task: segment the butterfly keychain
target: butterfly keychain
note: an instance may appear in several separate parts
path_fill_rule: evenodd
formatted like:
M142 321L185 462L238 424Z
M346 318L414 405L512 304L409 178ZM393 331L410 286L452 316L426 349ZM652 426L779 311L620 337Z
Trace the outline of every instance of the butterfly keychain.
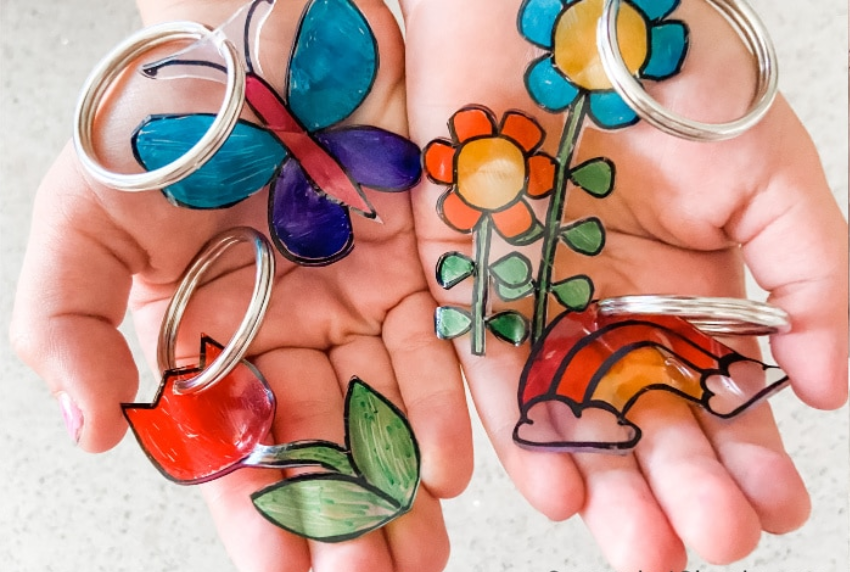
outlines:
M638 443L642 431L627 416L639 397L652 389L670 392L721 418L732 418L789 384L781 369L741 355L713 336L760 335L789 331L788 316L778 308L749 300L665 295L630 296L597 300L592 277L581 273L556 277L554 270L559 249L568 248L574 256L596 256L606 248L605 222L596 216L564 221L568 192L581 192L598 201L615 192L616 165L609 157L597 157L573 163L585 122L608 132L630 127L641 119L671 135L699 142L733 138L758 123L772 105L777 89L776 57L766 30L750 7L740 0L708 0L737 29L757 62L757 85L751 108L739 119L721 124L698 123L665 109L642 89L642 81L663 81L679 73L687 57L690 35L686 23L672 16L680 0L524 0L516 20L520 35L543 52L530 62L522 79L532 100L546 112L567 114L556 155L541 150L547 134L531 115L515 109L498 116L484 105L467 105L449 119L450 138L433 139L423 151L425 173L432 182L449 187L437 202L437 213L452 230L472 236L472 256L458 250L445 253L437 262L436 282L446 290L465 283L471 286L471 305L441 306L434 317L439 338L469 340L470 354L485 357L488 331L498 340L518 346L530 341L531 349L518 386L519 419L514 430L514 442L526 448L561 451L629 452ZM509 245L508 252L493 261L489 253L497 240ZM528 300L533 315L525 316L514 303ZM493 295L509 308L491 312ZM545 204L545 217L539 219L533 203ZM539 251L536 268L527 253ZM558 315L550 319L554 302L560 306Z
M281 481L254 493L251 500L258 511L274 524L303 537L326 542L337 542L355 538L381 527L410 510L420 484L420 452L410 424L399 409L357 377L351 379L345 400L345 445L322 440L314 440L272 445L267 444L276 408L275 395L258 369L244 358L263 321L270 298L274 275L274 251L265 237L251 228L237 227L212 238L191 263L167 309L160 332L157 361L164 374L153 402L122 404L124 414L143 451L162 474L180 485L206 482L246 467L275 469L308 468L312 470ZM178 329L189 300L205 273L222 253L242 241L253 245L257 264L255 288L245 316L231 340L224 346L202 334L197 365L178 367L175 362L175 348Z
M407 191L421 179L420 149L406 138L376 126L342 124L362 104L372 88L378 69L378 46L368 22L351 0L310 0L303 10L291 51L283 90L279 92L264 79L258 57L260 33L276 0L252 0L215 31L193 22L166 23L143 30L117 47L90 75L77 108L74 140L83 165L98 180L112 188L128 191L161 189L171 203L195 209L226 209L269 185L268 221L270 234L282 255L301 265L327 265L347 255L355 244L349 211L380 220L363 189L392 193ZM153 47L179 39L196 40L185 50L141 67L145 76L159 80L190 77L226 82L224 101L218 114L161 114L147 117L130 137L135 158L148 172L126 176L106 171L96 160L91 139L94 116L109 87L128 65ZM238 118L246 102L260 123Z

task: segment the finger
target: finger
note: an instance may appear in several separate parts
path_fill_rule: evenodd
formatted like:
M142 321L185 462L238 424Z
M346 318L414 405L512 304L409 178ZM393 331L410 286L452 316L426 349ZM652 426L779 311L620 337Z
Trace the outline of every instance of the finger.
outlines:
M395 572L439 572L444 569L449 557L449 540L440 504L427 488L422 487L418 492L412 511L389 524L384 530L391 549ZM427 543L421 540L428 539Z
M471 427L460 368L451 345L435 337L432 322L435 305L429 294L420 293L407 298L387 315L384 325L383 336L408 416L419 443L422 456L422 480L430 492L440 498L456 496L466 487L472 474L473 462Z
M45 380L53 394L60 397L69 431L82 448L88 451L103 451L115 445L125 432L127 426L118 403L132 401L137 388L138 374L126 341L117 329L124 316L133 272L142 266L145 256L122 231L111 224L110 217L93 198L80 174L72 150L67 147L44 180L36 197L31 234L17 292L11 330L12 343L21 358Z
M847 316L848 312L847 226L830 193L815 150L805 131L784 101L779 100L771 114L780 140L774 143L773 175L768 184L749 201L728 229L733 238L742 243L746 261L759 285L771 293L770 301L788 311L792 319L791 333L773 336L771 341L774 356L790 377L795 391L802 400L815 407L835 408L846 402L848 389L847 374L848 342Z
M240 570L305 571L316 565L316 558L322 549L314 550L311 543L271 523L258 512L251 501L251 495L282 480L283 472L271 469L242 469L226 477L203 485L204 493L220 536L227 550ZM251 360L269 383L276 397L276 407L271 440L276 444L304 440L326 440L339 443L344 441L342 397L337 386L335 374L324 354L313 350L293 349L270 351ZM316 471L315 466L301 471Z
M554 520L563 520L575 514L585 502L585 488L580 474L569 455L545 453L523 449L517 446L513 439L514 428L520 415L517 397L517 386L527 355L515 348L498 346L499 342L489 334L487 356L483 358L469 355L468 347L459 346L458 352L466 355L462 358L463 366L472 397L483 426L501 462L521 493L534 508ZM468 344L468 339L461 339L458 344Z
M586 484L586 499L581 511L582 517L609 563L619 572L633 572L637 570L682 570L686 562L685 548L655 498L633 456L614 457L597 453L581 453L574 456Z
M800 527L806 522L811 510L811 502L804 483L792 460L785 450L769 404L763 403L730 421L719 419L703 411L698 412L697 418L710 441L717 457L737 484L758 516L763 530L775 534L787 533Z
M281 480L282 476L280 471L265 469L240 469L226 476L200 485L201 490L219 535L227 552L237 569L266 572L305 572L311 568L310 555L305 541L277 527L263 517L253 505L250 495Z
M375 533L367 535L358 540L375 542L386 540L392 557L390 562L379 564L389 570L440 570L448 555L448 542L439 506L435 511L434 504L438 504L425 486L421 486L411 511L389 524L382 534ZM356 375L371 386L374 390L405 410L406 404L402 405L401 393L393 373L392 362L382 339L370 336L357 336L347 343L331 350L330 358L338 377L342 381ZM375 570L376 562L370 561L368 570ZM418 427L413 426L414 434ZM422 467L426 466L423 458ZM420 534L411 533L417 530Z
M728 563L741 559L752 551L758 543L761 527L758 516L724 466L719 462L709 441L696 421L690 407L677 396L663 392L651 392L644 395L630 412L629 416L645 433L635 452L635 456L658 502L678 536L708 561L714 563Z
M271 383L278 400L274 436L277 443L319 439L341 444L345 442L343 397L340 391L336 373L326 355L318 351L293 349L275 351L264 355L257 363L271 372L275 381ZM391 570L391 557L383 535L379 532L348 541L332 544L309 540L305 544L309 549L313 570L320 572L343 569L368 570L370 565L377 571ZM297 473L309 473L318 471L315 467L298 469Z

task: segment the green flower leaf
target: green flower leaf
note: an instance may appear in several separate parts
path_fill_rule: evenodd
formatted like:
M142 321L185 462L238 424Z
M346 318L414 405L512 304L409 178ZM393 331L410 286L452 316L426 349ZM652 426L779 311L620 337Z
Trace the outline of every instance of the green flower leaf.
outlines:
M531 244L541 238L544 232L545 228L542 223L540 223L535 217L532 227L524 233L516 237L509 239L504 239L509 243L516 246L523 246Z
M499 283L511 288L518 288L530 283L532 276L532 270L531 263L528 258L521 254L516 252L512 252L501 258L490 265L490 272L493 278Z
M358 479L349 476L333 474L309 474L280 482L251 495L252 501L259 512L273 523L300 536L326 542L339 542L355 538L380 527L405 512L379 491Z
M529 326L527 321L523 315L515 311L506 311L493 315L487 319L486 324L489 330L498 338L518 346L526 340L529 334Z
M570 310L579 311L583 311L591 301L594 290L594 286L592 281L588 276L582 275L577 275L565 280L552 284L551 292L562 305Z
M603 198L609 195L613 190L615 174L615 168L613 163L609 159L600 157L584 162L573 169L570 173L570 180L591 195L598 198Z
M604 247L605 237L604 227L599 219L595 217L591 217L577 222L562 228L560 232L560 239L569 247L575 251L582 254L591 256L599 254Z
M437 281L443 289L449 289L471 276L475 273L475 264L473 260L464 254L457 252L448 252L441 256L436 267Z
M497 295L504 301L513 301L521 299L533 293L535 288L534 282L530 280L524 285L514 288L501 283L497 282L495 288Z
M468 311L455 307L445 306L436 308L435 317L435 332L440 339L450 340L460 336L466 333L471 329L472 323L472 318Z
M355 467L365 478L367 482L392 499L403 509L407 510L412 503L419 484L420 470L420 453L412 429L403 414L389 401L357 378L353 378L349 385L346 401L346 441Z

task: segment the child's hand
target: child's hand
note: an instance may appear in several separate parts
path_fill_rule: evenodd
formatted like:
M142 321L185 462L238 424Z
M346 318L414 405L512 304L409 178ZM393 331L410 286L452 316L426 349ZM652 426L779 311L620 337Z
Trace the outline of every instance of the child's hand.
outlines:
M470 428L462 384L450 347L434 338L430 325L434 305L418 260L408 193L369 195L384 224L352 215L356 244L350 256L325 268L302 268L280 257L270 310L247 358L265 375L277 397L277 417L270 440L277 443L306 439L343 440L343 397L349 379L356 374L406 411L422 449L423 482L413 511L381 531L338 546L308 542L271 525L253 507L249 495L282 478L278 471L244 469L201 486L226 548L240 570L411 570L441 570L448 556L448 542L437 498L459 494L471 474ZM103 451L115 445L127 429L119 404L136 400L137 372L126 342L117 329L129 305L149 363L154 364L156 338L165 307L190 260L207 240L224 229L242 225L267 229L267 190L229 209L203 211L173 206L158 192L127 193L96 186L82 171L73 149L67 146L38 191L31 237L16 302L12 337L17 351L45 380L68 412L69 429L85 451ZM115 106L104 111L101 150L111 168L125 173L137 168L128 153L131 130L147 113L213 111L219 106L221 87L209 82L154 81L135 78ZM190 302L177 357L188 361L197 356L198 334L204 332L224 343L241 320L253 286L254 268L249 249L239 249L222 260ZM380 51L380 69L373 90L353 121L382 127L404 135L406 128L402 39L391 14L379 0L358 2L373 28ZM276 85L280 85L293 31L304 3L279 3L264 31L263 59ZM222 2L141 2L145 24L185 19L218 25L244 3L240 0Z
M614 194L601 201L573 191L568 200L567 220L596 214L608 229L603 253L593 258L559 252L560 275L587 274L595 281L597 298L629 294L656 293L744 297L744 262L775 304L790 312L793 331L772 337L773 354L792 380L796 395L815 408L837 408L847 399L847 228L828 189L813 144L781 96L762 123L739 138L719 143L692 143L666 135L645 123L609 132L586 127L574 164L600 155L612 159L618 172ZM504 466L532 505L555 520L580 512L611 563L620 571L683 569L688 545L710 562L732 562L754 550L762 530L780 534L797 528L806 520L810 506L806 490L783 446L768 405L762 405L732 422L721 422L667 394L648 394L632 412L644 435L633 456L542 454L517 448L511 436L518 417L517 386L529 346L516 349L489 337L484 358L471 355L468 335L455 341L478 411ZM446 121L469 103L489 106L499 119L506 110L519 109L538 117L548 135L545 150L554 156L565 116L544 112L533 103L522 81L526 67L541 54L518 34L516 21L520 2L469 1L461 12L451 0L407 1L406 7L409 116L412 135L420 145L449 136ZM691 28L691 49L681 74L647 88L666 105L687 116L706 121L726 121L743 113L751 97L756 64L726 23L707 3L685 3L673 14ZM437 201L447 188L427 181L413 197L419 249L427 275L446 250L471 251L468 237L448 227L437 215ZM455 289L447 293L432 280L431 289L440 304L459 303ZM758 354L754 339L735 339L747 355Z

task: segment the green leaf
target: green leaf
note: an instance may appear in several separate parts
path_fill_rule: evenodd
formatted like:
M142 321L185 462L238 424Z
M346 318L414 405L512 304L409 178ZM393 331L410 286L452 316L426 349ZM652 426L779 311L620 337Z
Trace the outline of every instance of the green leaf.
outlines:
M533 292L535 288L534 282L530 280L525 284L516 288L513 288L504 284L497 282L495 287L497 295L504 301L513 301L518 300L527 296Z
M591 195L598 198L604 198L612 192L614 184L615 170L614 164L609 159L600 157L601 158L592 159L575 167L570 174L570 180Z
M330 474L310 474L280 482L251 495L252 501L261 514L276 525L303 537L328 542L339 542L358 537L385 524L405 512L367 484L349 476Z
M490 270L491 274L496 281L510 288L518 288L530 283L532 275L532 270L531 263L528 258L521 254L513 251L490 265Z
M403 414L390 402L359 379L353 378L349 385L346 401L346 440L355 467L365 477L366 481L394 500L403 508L408 508L412 503L419 484L420 468L420 454L412 429Z
M471 315L465 310L455 307L444 306L436 308L435 317L435 332L440 339L449 340L460 336L466 333L471 329L472 321Z
M594 286L592 280L588 277L584 275L577 275L565 280L553 284L551 288L551 292L562 305L570 310L579 311L583 311L591 301L594 290Z
M604 228L600 220L595 217L591 217L572 224L565 227L560 231L560 238L565 244L575 251L583 254L591 256L599 254L604 246L605 238L605 233Z
M532 227L524 233L511 239L505 238L506 242L516 246L523 246L531 244L539 239L543 235L545 228L535 217Z
M498 338L518 346L526 340L529 334L529 326L527 321L523 315L515 311L506 311L493 315L487 319L486 324L489 330Z
M475 270L475 264L473 260L464 254L457 252L448 252L441 256L436 267L437 281L443 289L449 289L466 279L474 274Z

